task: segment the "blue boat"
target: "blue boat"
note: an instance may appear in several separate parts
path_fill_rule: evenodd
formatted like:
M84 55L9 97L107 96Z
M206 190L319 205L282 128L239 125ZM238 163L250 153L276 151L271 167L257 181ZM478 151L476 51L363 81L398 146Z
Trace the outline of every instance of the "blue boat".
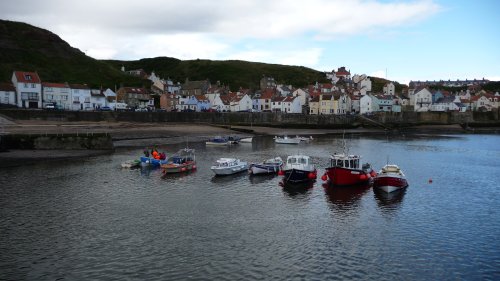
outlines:
M169 162L166 160L161 160L155 159L151 157L140 156L141 165L150 165L154 167L159 167L163 164L165 164Z

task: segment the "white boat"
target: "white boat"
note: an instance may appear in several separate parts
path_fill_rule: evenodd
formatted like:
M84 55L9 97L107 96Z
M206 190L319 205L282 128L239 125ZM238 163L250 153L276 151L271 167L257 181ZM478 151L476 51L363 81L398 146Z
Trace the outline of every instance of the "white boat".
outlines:
M403 172L397 165L391 164L387 164L380 170L378 174L374 179L373 186L384 191L388 193L407 187L408 183L405 176Z
M291 138L285 135L286 136L281 137L275 136L274 139L276 143L285 144L298 144L302 141L299 139L295 138Z
M317 176L317 171L309 156L301 155L292 155L287 157L287 159L284 169L279 173L284 176L284 183L301 183L310 182L315 180Z
M300 140L302 142L309 142L313 140L313 137L311 136L307 137L299 136L297 135L295 138Z
M277 157L269 159L268 159L260 163L253 163L251 164L249 169L249 173L254 175L257 174L267 174L276 173L280 170L284 163L281 157Z
M247 138L243 138L238 141L241 143L252 143L253 139L253 137L249 137Z
M248 169L248 163L246 162L240 161L240 159L232 158L219 158L213 166L211 166L211 170L217 175L229 175L244 171Z

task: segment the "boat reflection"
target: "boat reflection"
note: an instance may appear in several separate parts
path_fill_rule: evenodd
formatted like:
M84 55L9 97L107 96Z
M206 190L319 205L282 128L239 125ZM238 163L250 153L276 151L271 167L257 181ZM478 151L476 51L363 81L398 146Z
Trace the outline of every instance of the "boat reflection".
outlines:
M258 184L266 182L271 180L277 177L277 174L260 174L258 175L249 175L249 180L251 184Z
M235 179L241 178L247 175L247 174L243 172L239 172L239 173L221 176L219 175L214 175L211 179L210 181L213 183L235 183Z
M331 207L332 207L336 210L340 210L345 211L351 210L357 207L361 198L371 189L371 185L365 185L353 187L343 187L333 186L329 183L325 183L322 185L326 195Z
M392 192L390 193L385 192L376 188L374 190L374 196L376 200L378 207L384 212L393 212L397 210L401 207L403 200L404 196L406 193L407 188L400 189Z
M279 182L279 186L281 186L286 194L291 197L295 197L295 196L308 193L312 188L314 186L314 182L299 183L295 184L289 183L285 183L283 180Z

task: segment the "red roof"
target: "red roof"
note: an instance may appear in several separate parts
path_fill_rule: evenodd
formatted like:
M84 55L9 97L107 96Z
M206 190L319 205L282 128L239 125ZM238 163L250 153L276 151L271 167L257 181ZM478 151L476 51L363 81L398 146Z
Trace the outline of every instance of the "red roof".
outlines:
M15 75L18 82L23 83L41 83L41 80L36 72L31 72L15 71L14 74Z

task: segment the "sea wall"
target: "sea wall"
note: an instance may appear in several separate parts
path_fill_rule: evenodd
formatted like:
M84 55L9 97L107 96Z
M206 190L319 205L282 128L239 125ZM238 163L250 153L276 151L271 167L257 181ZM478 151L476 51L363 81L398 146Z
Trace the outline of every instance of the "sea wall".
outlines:
M113 150L114 148L111 136L107 134L98 133L100 134L88 133L90 134L45 134L41 135L37 134L23 135L14 134L10 135L2 135L0 139L0 148L4 150L13 149L55 150Z
M58 111L36 110L7 109L0 110L0 114L19 120L39 120L71 122L76 121L98 122L103 121L114 122L118 121L133 122L161 122L196 123L202 123L222 125L249 125L279 127L335 128L350 128L362 126L369 127L402 127L420 125L436 125L463 124L483 126L499 126L499 110L488 112L416 112L408 111L396 113L390 112L378 112L369 116L351 115L314 115L290 114L271 112L260 113L238 112L225 113L193 112L116 112Z

